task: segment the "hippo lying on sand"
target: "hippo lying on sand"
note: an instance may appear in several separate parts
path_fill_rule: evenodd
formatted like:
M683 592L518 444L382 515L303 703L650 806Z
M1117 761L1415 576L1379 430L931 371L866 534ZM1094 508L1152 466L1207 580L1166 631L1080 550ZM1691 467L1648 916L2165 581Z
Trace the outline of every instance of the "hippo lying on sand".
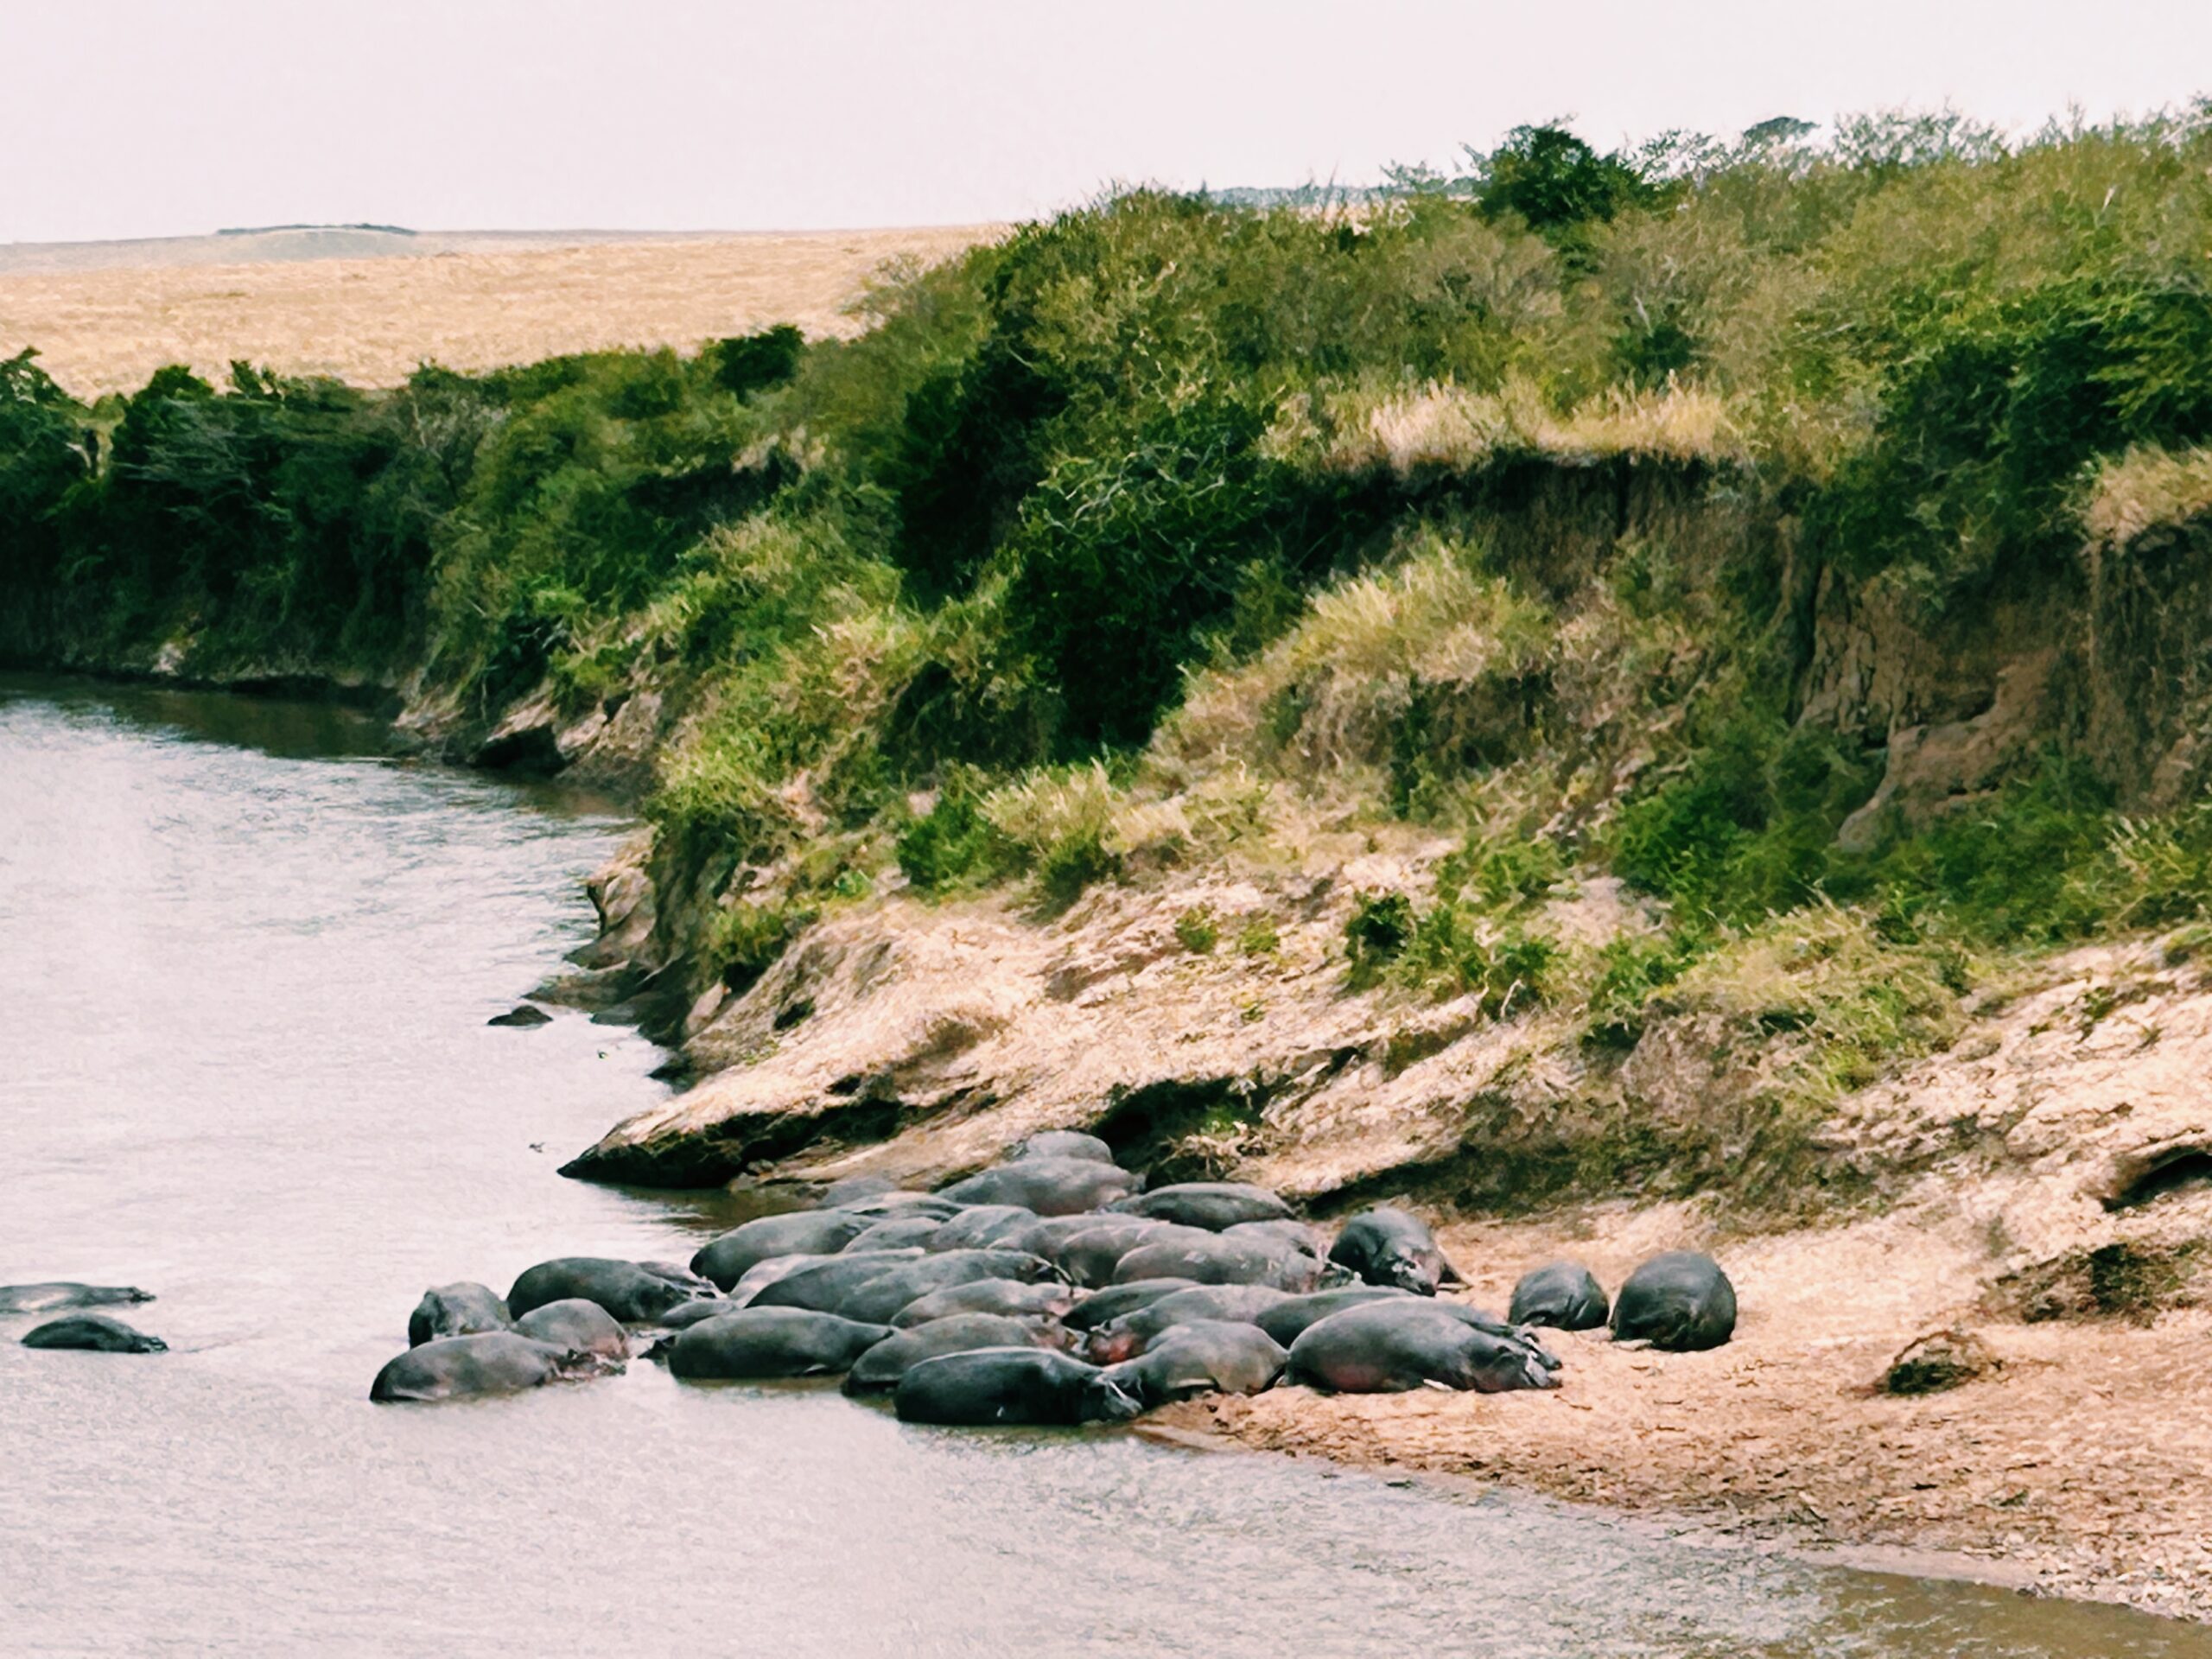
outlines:
M1319 1287L1324 1266L1318 1257L1281 1243L1178 1225L1168 1234L1145 1238L1120 1259L1114 1272L1116 1283L1177 1275L1211 1284L1266 1285L1289 1294L1306 1293Z
M412 1349L385 1364L374 1381L369 1396L375 1402L435 1402L522 1391L555 1382L599 1376L606 1368L590 1355L534 1340L510 1331L440 1338Z
M855 1361L842 1389L849 1395L892 1392L912 1366L941 1356L990 1348L1065 1346L1065 1333L1049 1324L992 1314L972 1313L950 1316L899 1332L868 1348Z
M648 1265L617 1259L573 1256L542 1262L523 1272L509 1292L505 1301L518 1318L550 1302L575 1297L594 1301L623 1324L649 1323L707 1289L700 1281L681 1282Z
M1046 1217L1078 1214L1094 1210L1138 1190L1141 1178L1115 1166L1087 1158L1032 1157L988 1169L946 1187L939 1196L963 1205L1018 1205Z
M1395 1287L1360 1285L1337 1288L1291 1297L1262 1311L1254 1322L1278 1344L1287 1348L1310 1325L1346 1308L1376 1300L1408 1298L1412 1293Z
M1557 1361L1525 1337L1497 1334L1455 1314L1450 1307L1414 1300L1394 1299L1357 1305L1319 1320L1300 1335L1289 1350L1287 1380L1344 1394L1402 1392L1424 1386L1492 1392L1556 1387Z
M875 1223L843 1249L848 1252L857 1254L877 1249L927 1249L935 1235L948 1224L933 1217L918 1215L887 1218Z
M778 1257L801 1255L834 1255L876 1224L869 1217L842 1210L784 1214L755 1218L717 1236L692 1256L691 1268L726 1292L758 1262Z
M1465 1282L1446 1259L1427 1225L1402 1210L1379 1206L1357 1215L1345 1224L1330 1253L1330 1260L1352 1272L1366 1284L1394 1286L1422 1295L1433 1295L1440 1286L1456 1286Z
M1242 1223L1291 1219L1293 1214L1287 1203L1270 1190L1248 1184L1205 1182L1173 1185L1119 1200L1109 1206L1116 1212L1131 1214L1217 1231Z
M677 1377L692 1380L739 1380L785 1378L844 1372L861 1354L891 1334L887 1326L849 1320L830 1313L790 1307L752 1307L692 1325L675 1338L668 1351L670 1369Z
M1141 1414L1141 1406L1102 1370L1052 1349L998 1348L951 1354L919 1362L906 1373L893 1395L896 1414L903 1421L956 1426L1072 1425L1090 1421L1122 1421Z
M459 1281L427 1290L410 1315L408 1326L409 1344L415 1347L442 1337L484 1333L510 1328L513 1321L507 1303L487 1287L470 1281Z
M630 1344L624 1327L595 1302L577 1299L566 1299L544 1305L521 1317L512 1326L516 1333L555 1347L575 1350L609 1362L621 1363L630 1356Z
M1014 1238L1039 1220L1035 1212L1023 1206L1009 1205L983 1205L969 1207L941 1224L924 1247L933 1253L958 1249L988 1249L1010 1246Z
M1085 1296L1061 1317L1063 1324L1071 1331L1090 1331L1135 1312L1176 1291L1197 1287L1196 1281L1170 1276L1111 1287Z
M68 1309L140 1303L155 1300L152 1294L133 1287L105 1287L64 1281L0 1287L0 1314L35 1313Z
M1007 1250L950 1251L889 1268L839 1299L834 1310L850 1319L887 1324L905 1308L925 1295L961 1284L991 1280L1032 1283L1056 1278L1049 1264L1038 1258Z
M1592 1330L1607 1324L1610 1303L1602 1285L1588 1269L1577 1262L1558 1262L1533 1270L1522 1276L1513 1290L1508 1313L1508 1321L1517 1325L1541 1325L1567 1331Z
M1042 1158L1075 1159L1113 1166L1116 1160L1109 1145L1099 1137L1084 1132L1061 1129L1044 1131L1028 1137L1009 1154L1009 1161Z
M1193 1321L1172 1326L1149 1344L1142 1356L1114 1366L1103 1374L1147 1409L1206 1393L1256 1394L1271 1387L1281 1374L1287 1358L1284 1349L1255 1324L1225 1321Z
M1617 1341L1647 1340L1658 1349L1679 1351L1709 1350L1729 1341L1738 1314L1732 1284L1712 1257L1692 1252L1668 1252L1643 1263L1623 1285L1611 1312L1612 1335Z
M22 1346L37 1349L74 1350L122 1353L167 1352L166 1342L142 1332L111 1316L96 1313L75 1313L40 1325L22 1338Z

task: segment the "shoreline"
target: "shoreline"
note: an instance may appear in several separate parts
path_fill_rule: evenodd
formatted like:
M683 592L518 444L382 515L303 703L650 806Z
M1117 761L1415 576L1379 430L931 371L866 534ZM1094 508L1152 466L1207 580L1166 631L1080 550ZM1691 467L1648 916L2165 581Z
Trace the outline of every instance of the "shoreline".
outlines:
M1718 1547L1777 1554L1815 1566L1985 1585L2040 1599L2117 1605L2181 1623L2212 1623L2212 1410L2192 1390L2212 1317L2194 1308L2168 1313L2150 1325L1969 1318L1975 1262L1967 1242L1924 1211L1790 1233L1711 1240L1686 1212L1623 1209L1539 1222L1465 1224L1440 1230L1482 1306L1500 1307L1519 1263L1570 1254L1591 1261L1609 1287L1656 1241L1712 1248L1737 1281L1745 1315L1732 1344L1700 1355L1614 1346L1599 1333L1546 1333L1567 1363L1556 1393L1329 1395L1285 1386L1255 1396L1211 1396L1166 1408L1142 1432L1188 1449L1286 1453L1469 1494L1504 1488ZM1917 1334L1968 1323L2001 1357L1996 1374L1939 1394L1892 1397L1872 1386L1891 1356ZM1880 1262L1910 1263L1890 1294L1849 1301L1840 1293ZM1496 1273L1468 1267L1488 1260L1517 1264Z

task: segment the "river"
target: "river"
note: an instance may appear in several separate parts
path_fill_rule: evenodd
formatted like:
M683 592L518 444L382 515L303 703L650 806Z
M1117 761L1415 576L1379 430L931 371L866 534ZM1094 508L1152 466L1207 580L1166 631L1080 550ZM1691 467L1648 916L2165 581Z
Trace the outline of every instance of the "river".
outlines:
M817 1386L685 1388L643 1361L619 1378L464 1406L378 1408L365 1394L424 1285L474 1277L503 1289L521 1268L556 1253L685 1257L720 1220L711 1203L563 1181L556 1166L616 1118L658 1097L658 1051L631 1033L567 1014L536 1031L485 1026L590 933L579 879L613 847L623 825L588 803L390 756L374 724L330 708L21 678L0 687L0 1283L60 1278L144 1285L160 1300L123 1313L174 1349L146 1357L24 1351L25 1319L0 1319L0 1650L10 1655L584 1654L612 1648L778 1656L1173 1655L1308 1659L1393 1650L1482 1656L2212 1656L2212 1634L2111 1609L2034 1602L1997 1590L1811 1567L1503 1494L1465 1498L1279 1459L1182 1452L1122 1432L980 1433L909 1428Z

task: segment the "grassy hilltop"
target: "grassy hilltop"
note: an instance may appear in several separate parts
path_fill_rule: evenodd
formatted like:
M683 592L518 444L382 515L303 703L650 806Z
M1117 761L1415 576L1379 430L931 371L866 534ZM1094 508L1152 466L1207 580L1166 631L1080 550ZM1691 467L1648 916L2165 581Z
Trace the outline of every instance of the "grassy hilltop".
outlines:
M1767 1049L1754 1122L1659 1148L1624 1130L1582 1174L1612 1181L1633 1166L1777 1199L1819 1178L1806 1150L1841 1095L1951 1039L1963 1003L2018 954L2124 930L2189 928L2212 910L2212 826L2195 762L2196 519L2211 504L2212 116L2203 108L2137 124L2056 129L2017 143L1953 117L1848 120L1824 146L1777 122L1728 145L1681 136L1609 156L1551 127L1338 212L1131 191L875 285L856 338L809 343L788 327L676 352L599 353L469 375L429 367L379 392L237 367L219 389L178 368L88 407L61 392L28 353L0 366L0 648L32 660L374 677L474 741L526 702L565 730L655 697L651 793L663 946L690 996L716 980L741 991L812 925L899 883L932 900L1003 886L1047 913L1092 887L1216 862L1256 868L1414 831L1454 849L1356 898L1342 929L1345 987L1471 1003L1492 1022L1549 1011L1589 1065L1618 1065L1663 1021ZM1192 910L1177 927L1190 951L1267 953L1273 925ZM1559 925L1560 899L1615 880L1631 924L1597 934Z

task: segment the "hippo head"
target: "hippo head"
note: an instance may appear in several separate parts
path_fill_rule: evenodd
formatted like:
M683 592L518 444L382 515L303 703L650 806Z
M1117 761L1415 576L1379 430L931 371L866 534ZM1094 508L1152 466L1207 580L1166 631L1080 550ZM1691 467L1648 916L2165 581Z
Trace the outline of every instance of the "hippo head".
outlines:
M702 1293L690 1286L657 1276L639 1289L634 1298L639 1313L646 1322L657 1319L676 1307L698 1298Z
M1555 1373L1560 1362L1533 1342L1494 1336L1470 1328L1470 1339L1461 1355L1465 1379L1459 1386L1485 1393L1556 1389L1560 1385Z
M1141 1414L1145 1407L1121 1380L1103 1372L1084 1380L1078 1413L1080 1421L1116 1423L1128 1421Z
M1392 1287L1420 1295L1434 1296L1441 1276L1435 1263L1419 1252L1400 1249L1392 1250L1376 1262L1370 1281Z
M1080 1355L1091 1364L1103 1366L1119 1363L1136 1356L1140 1346L1136 1332L1122 1320L1116 1319L1089 1332Z

